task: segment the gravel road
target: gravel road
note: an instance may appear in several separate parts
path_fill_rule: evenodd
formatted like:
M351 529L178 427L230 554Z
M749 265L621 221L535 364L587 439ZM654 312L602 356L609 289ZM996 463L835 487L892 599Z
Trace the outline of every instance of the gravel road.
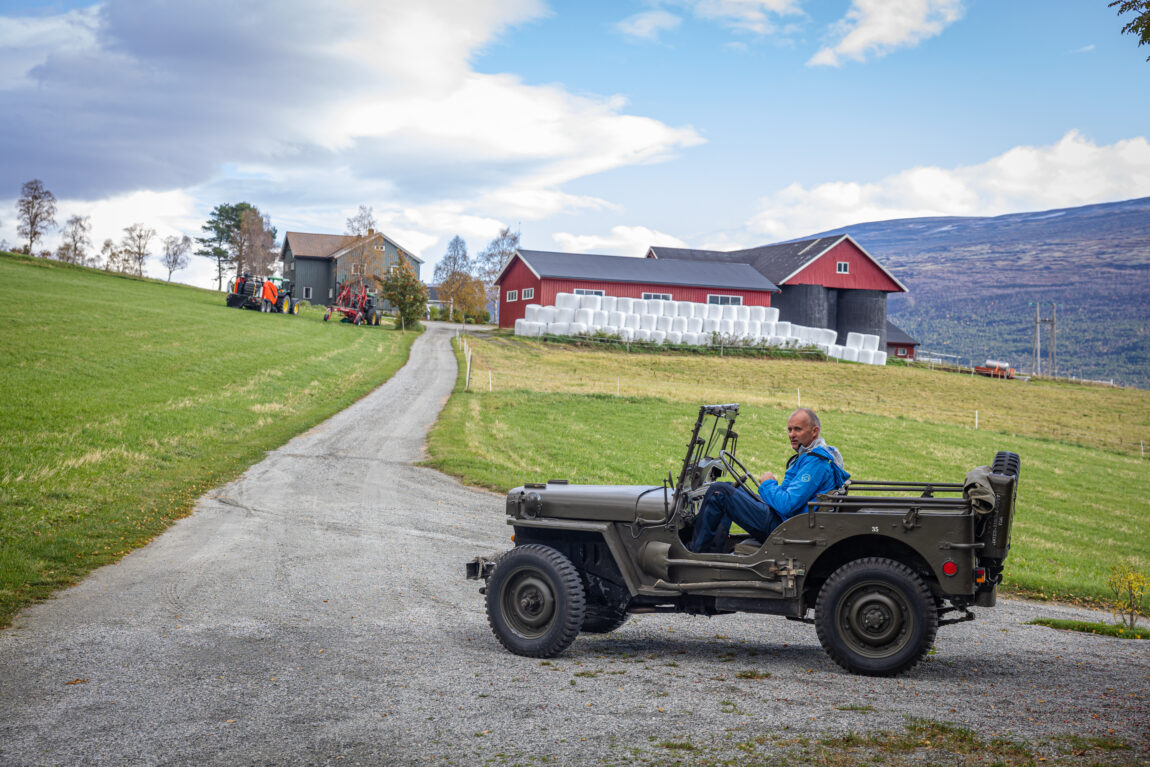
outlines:
M150 544L47 602L26 610L0 637L0 765L505 764L555 762L574 764L674 759L684 755L664 745L689 738L701 754L740 757L735 744L767 734L810 735L902 729L909 715L972 727L986 740L1000 735L1040 746L1065 733L1115 738L1131 745L1122 758L1138 764L1150 760L1150 645L1024 625L1035 616L1106 619L1110 616L1068 607L1008 600L979 612L979 621L941 628L934 654L908 674L895 680L850 677L826 658L811 627L767 616L722 617L638 616L612 635L580 637L562 657L546 663L502 651L488 628L478 584L462 579L465 560L509 546L501 496L466 488L453 479L414 464L422 457L424 436L452 388L456 374L447 327L437 326L417 340L410 361L392 380L352 407L270 454L236 481L201 498L194 513Z

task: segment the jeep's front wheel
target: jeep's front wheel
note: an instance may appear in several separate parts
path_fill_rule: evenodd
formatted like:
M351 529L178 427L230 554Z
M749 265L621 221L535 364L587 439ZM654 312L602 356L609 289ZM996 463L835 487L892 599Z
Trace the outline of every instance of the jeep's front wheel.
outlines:
M519 655L544 658L556 657L573 642L582 627L585 611L585 595L578 572L568 558L557 550L538 544L518 546L500 558L487 583L487 610L489 623L499 642L508 650Z
M843 668L853 673L874 676L894 676L917 664L932 646L937 629L937 611L932 593L921 577L907 566L891 559L872 557L847 563L833 573L820 590L815 611L815 623L819 640L830 657Z

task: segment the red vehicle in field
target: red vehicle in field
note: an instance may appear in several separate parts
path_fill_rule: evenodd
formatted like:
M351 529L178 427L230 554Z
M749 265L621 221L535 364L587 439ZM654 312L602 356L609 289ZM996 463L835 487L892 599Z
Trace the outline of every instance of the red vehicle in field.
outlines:
M1015 379L1015 369L1006 362L992 360L988 360L981 366L975 366L974 371L978 374L994 378Z
M343 320L358 325L366 324L379 326L382 315L376 304L376 300L363 281L344 283L338 286L335 302L327 308L323 318L325 322L329 320L334 312L343 315Z

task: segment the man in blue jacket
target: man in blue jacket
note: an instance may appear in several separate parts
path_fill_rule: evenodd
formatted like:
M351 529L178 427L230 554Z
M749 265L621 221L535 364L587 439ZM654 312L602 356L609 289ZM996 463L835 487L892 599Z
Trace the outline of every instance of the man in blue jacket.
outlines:
M811 409L801 408L792 413L786 426L791 446L796 452L789 461L781 484L770 471L759 477L758 499L748 489L721 482L713 483L705 496L696 520L691 550L697 552L722 552L726 550L731 524L736 523L753 536L764 539L782 522L806 509L807 503L818 495L842 487L850 475L844 470L841 453L819 436L821 427L818 417Z

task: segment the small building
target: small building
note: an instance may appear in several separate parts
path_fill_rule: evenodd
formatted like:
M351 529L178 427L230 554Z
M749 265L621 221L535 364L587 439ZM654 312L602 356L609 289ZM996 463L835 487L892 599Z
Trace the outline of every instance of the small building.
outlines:
M523 318L527 304L554 305L558 293L567 293L687 301L702 303L770 306L772 298L779 290L771 281L745 263L706 263L687 260L663 260L591 254L549 252L519 249L509 260L495 280L500 289L498 318L500 327L513 327L516 320Z
M920 343L888 320L886 324L886 348L888 357L909 360L913 360L915 356L915 349Z
M281 256L284 277L293 281L296 298L316 304L330 304L334 299L337 284L356 279L364 279L370 288L374 289L372 277L382 276L402 259L410 264L418 277L422 260L382 233L369 229L366 235L336 235L290 232L285 235Z
M653 246L647 252L647 259L705 262L713 265L741 263L746 264L779 287L780 292L773 302L782 320L806 326L835 329L838 334L837 343L844 344L849 331L880 335L880 348L885 348L887 295L894 292L906 292L907 288L850 236L844 234L726 252Z

